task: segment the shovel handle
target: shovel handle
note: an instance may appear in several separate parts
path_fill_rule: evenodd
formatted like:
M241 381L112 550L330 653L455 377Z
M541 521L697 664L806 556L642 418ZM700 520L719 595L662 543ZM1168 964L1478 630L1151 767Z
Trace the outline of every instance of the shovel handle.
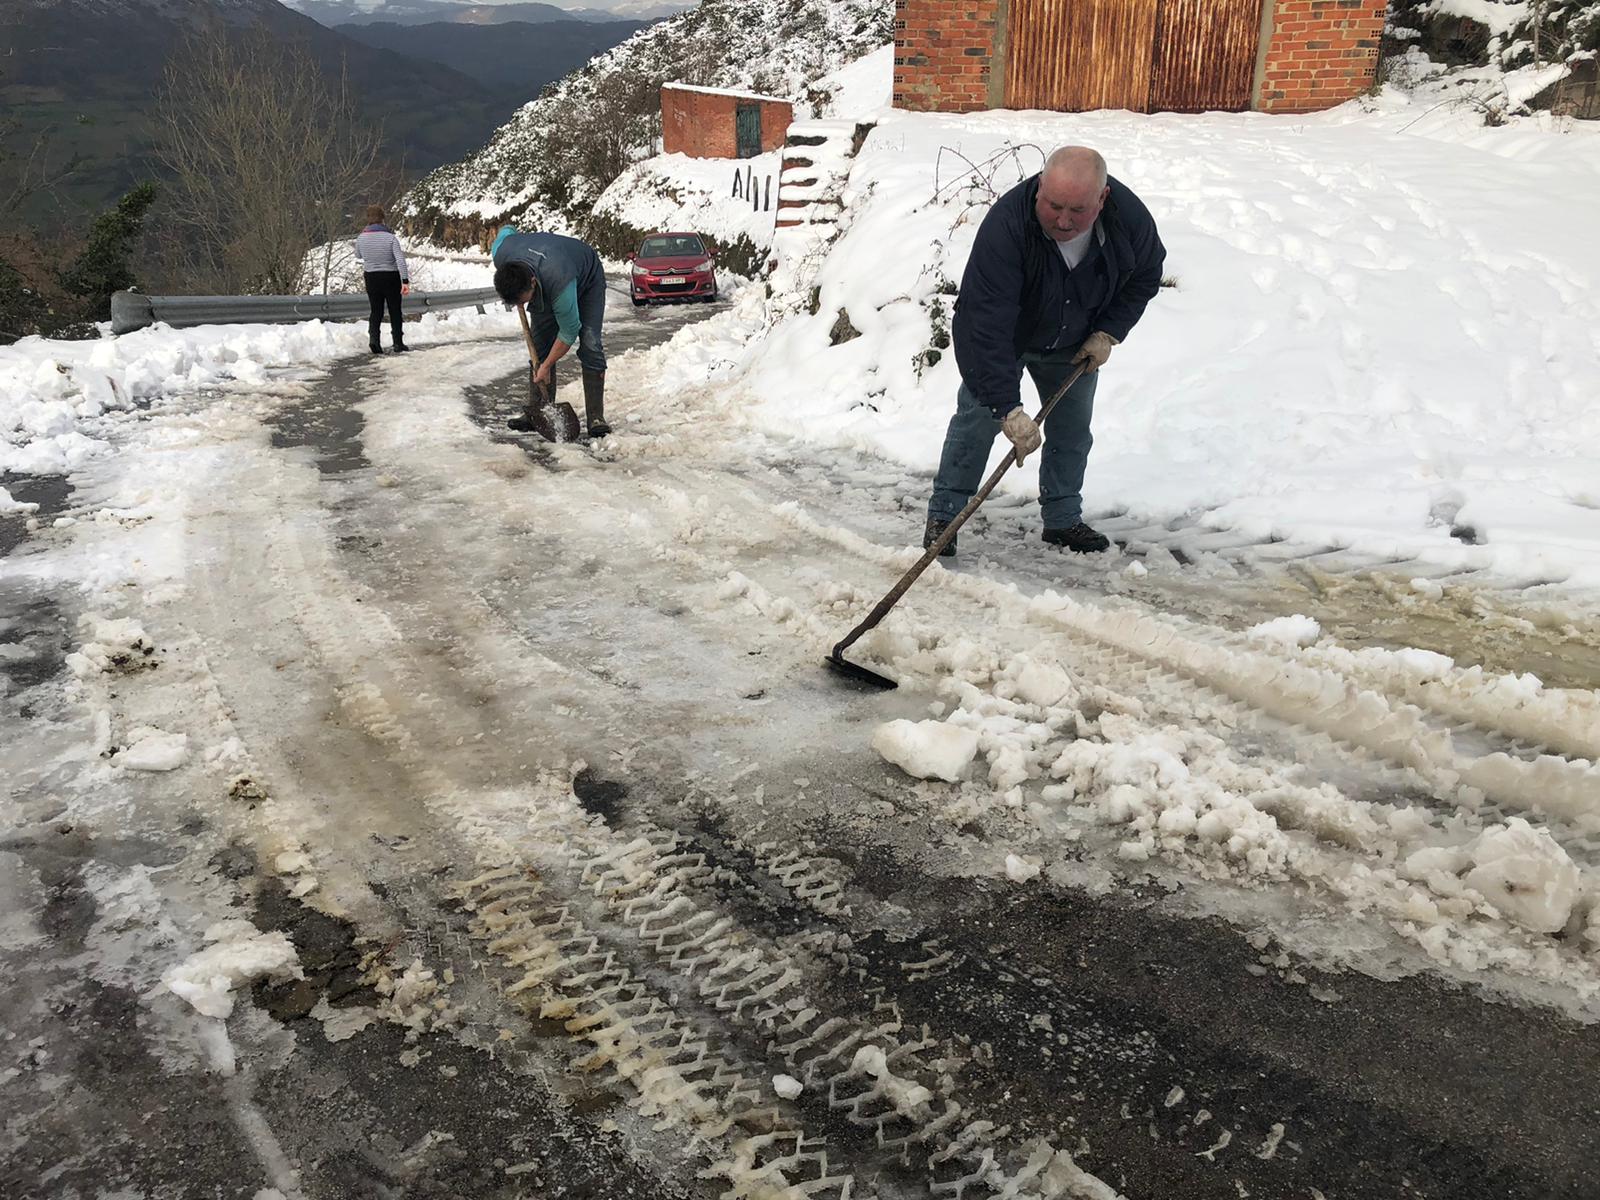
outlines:
M524 304L519 302L516 307L529 360L536 369L539 365L539 357L533 341L530 324L526 312Z
M837 657L861 637L878 625L934 560L939 557L961 527L979 508L1017 459L1015 449L1004 457L982 486L934 542L927 547L923 555L879 602L863 621L850 631L833 649L833 657ZM1056 405L1088 370L1089 363L1082 363L1042 406L1035 420L1041 426Z
M516 306L526 348L530 362L530 379L532 390L541 406L549 405L553 399L549 386L533 380L533 375L537 373L540 363L537 351L532 338L530 324L523 304L519 302Z

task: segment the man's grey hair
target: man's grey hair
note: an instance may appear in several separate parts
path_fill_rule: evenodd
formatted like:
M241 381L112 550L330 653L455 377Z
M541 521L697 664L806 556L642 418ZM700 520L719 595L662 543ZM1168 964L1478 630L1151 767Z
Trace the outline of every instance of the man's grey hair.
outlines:
M1107 179L1107 165L1102 155L1090 147L1069 145L1058 148L1049 156L1044 170L1083 178L1092 175L1098 188L1105 188Z

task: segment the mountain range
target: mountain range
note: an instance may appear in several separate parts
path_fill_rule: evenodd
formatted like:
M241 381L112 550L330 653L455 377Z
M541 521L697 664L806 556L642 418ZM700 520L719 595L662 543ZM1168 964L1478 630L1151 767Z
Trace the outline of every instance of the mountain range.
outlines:
M518 22L489 25L431 23L410 25L387 23L339 25L339 33L367 45L430 61L470 75L481 82L505 89L505 93L524 101L533 97L545 86L644 28L644 23L629 21L593 22L565 20L536 23Z
M36 195L25 209L4 215L6 223L71 219L104 206L139 179L150 176L155 103L167 62L188 35L213 22L238 30L260 25L280 41L303 43L330 77L344 73L364 115L383 122L391 153L411 172L426 171L477 148L497 125L545 86L640 27L632 22L586 24L566 19L543 37L530 36L531 24L458 27L483 43L477 48L425 25L413 42L382 28L334 30L274 0L0 0L0 150L12 156L11 167L43 138L45 157L57 167L73 161L72 171L51 196ZM0 195L7 194L6 166L0 153Z
M663 3L658 0L623 0L599 6L568 8L546 3L524 2L497 4L473 4L442 0L388 0L384 3L360 3L355 0L291 0L289 5L329 27L382 23L402 25L448 24L489 25L522 22L533 24L575 21L605 23L623 20L647 23L674 14L692 6L692 0L679 3Z

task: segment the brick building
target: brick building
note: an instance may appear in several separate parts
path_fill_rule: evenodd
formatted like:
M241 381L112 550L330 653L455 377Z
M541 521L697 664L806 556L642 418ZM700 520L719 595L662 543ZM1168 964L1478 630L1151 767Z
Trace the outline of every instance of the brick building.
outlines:
M1035 108L1071 111L1116 107L1137 111L1223 111L1306 112L1330 107L1365 92L1374 80L1387 0L896 0L894 104L920 111L969 111L988 108Z
M782 147L793 116L792 106L787 100L747 93L668 82L661 90L663 152L706 158L745 158Z

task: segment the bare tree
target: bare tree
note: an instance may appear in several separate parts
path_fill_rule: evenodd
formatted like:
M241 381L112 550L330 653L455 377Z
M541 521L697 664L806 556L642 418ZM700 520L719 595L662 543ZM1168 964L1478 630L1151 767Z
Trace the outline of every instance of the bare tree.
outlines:
M384 173L382 130L360 118L345 78L332 87L306 47L282 44L263 28L236 35L215 24L188 40L169 63L159 104L161 134L157 154L172 176L170 212L175 248L192 283L221 290L275 293L306 291L328 265L308 261L308 252L348 231L351 212Z
M353 241L360 215L366 204L376 204L392 213L406 191L407 183L402 161L379 155L361 172L340 177L348 164L341 156L327 160L322 186L316 191L328 200L319 207L313 238L314 253L309 257L307 289L326 294L333 290L334 279L344 279L357 270Z
M72 156L63 162L53 161L51 151L52 129L38 131L24 148L14 149L10 146L20 130L21 122L13 117L0 119L0 212L13 215L19 212L25 204L39 194L54 195L58 187L72 178L81 162L79 156Z

